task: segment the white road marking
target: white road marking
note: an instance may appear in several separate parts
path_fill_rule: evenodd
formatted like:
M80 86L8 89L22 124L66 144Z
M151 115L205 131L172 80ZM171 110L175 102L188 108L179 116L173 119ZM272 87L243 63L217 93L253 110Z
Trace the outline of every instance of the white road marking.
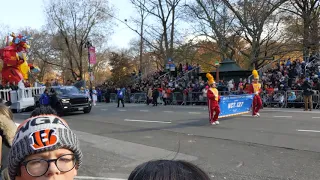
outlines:
M111 178L99 177L85 176L76 176L75 179L84 180L124 180L126 179L115 178Z
M19 114L25 116L30 116L30 114L24 113Z
M311 117L314 119L320 119L320 117Z
M15 123L17 127L18 125L19 127L20 123Z
M320 132L320 130L296 130L299 132Z
M252 117L252 115L242 115L240 116L247 117Z
M117 110L122 112L126 111L128 110L121 109Z
M149 112L149 110L140 110L140 112Z
M279 112L294 113L301 113L316 114L320 114L320 111L319 110L309 111L303 111L302 109L298 110L300 109L296 110L287 110L283 109L279 108L281 109L264 109L261 111L266 112Z
M200 112L187 112L190 114L203 114Z
M162 112L169 113L173 113L173 111L164 111Z
M292 118L292 116L272 116L275 118Z
M101 111L107 111L109 109L101 109Z
M140 120L128 119L124 119L124 121L135 122L143 122L154 123L158 123L169 124L173 122L163 121L156 121L144 120Z

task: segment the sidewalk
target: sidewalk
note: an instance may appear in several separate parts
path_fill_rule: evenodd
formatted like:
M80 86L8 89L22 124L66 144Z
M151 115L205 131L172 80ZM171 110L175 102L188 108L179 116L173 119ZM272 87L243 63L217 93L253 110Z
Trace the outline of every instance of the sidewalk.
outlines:
M301 108L264 108L260 110L263 112L287 112L302 113L316 114L320 114L320 109L314 109L311 111L305 111Z

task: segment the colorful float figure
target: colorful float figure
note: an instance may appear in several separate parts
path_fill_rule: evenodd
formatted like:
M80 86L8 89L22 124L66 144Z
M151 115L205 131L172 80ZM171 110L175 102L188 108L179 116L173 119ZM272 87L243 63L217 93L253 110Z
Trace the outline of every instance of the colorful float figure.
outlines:
M28 58L27 53L30 46L29 44L31 39L32 39L31 36L27 36L21 35L16 36L13 32L10 36L11 36L13 41L9 42L10 37L8 35L6 38L6 47L0 49L0 58L3 62L2 75L2 85L5 85L9 83L12 84L17 84L22 80L28 80L29 78L30 73L36 73L40 72L40 69L36 66L31 65L33 64L28 64Z

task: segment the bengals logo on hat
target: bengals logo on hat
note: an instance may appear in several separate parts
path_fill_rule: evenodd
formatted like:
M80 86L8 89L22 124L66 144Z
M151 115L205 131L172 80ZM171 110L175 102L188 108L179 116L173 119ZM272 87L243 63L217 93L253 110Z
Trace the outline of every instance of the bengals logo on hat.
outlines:
M46 129L42 130L36 131L31 134L30 134L29 138L31 139L31 143L30 146L35 150L37 150L53 146L58 143L58 138L56 134L56 130L54 129Z

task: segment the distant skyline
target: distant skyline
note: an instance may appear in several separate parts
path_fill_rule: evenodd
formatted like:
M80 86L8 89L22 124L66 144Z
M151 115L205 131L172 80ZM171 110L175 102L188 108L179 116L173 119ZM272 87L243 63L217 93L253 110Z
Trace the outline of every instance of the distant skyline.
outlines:
M45 25L44 2L47 0L37 0L19 1L19 3L14 3L8 0L0 0L1 7L0 14L0 24L6 25L10 27L10 32L15 32L19 29L27 27L40 30L43 25ZM120 49L129 47L130 40L134 38L138 38L137 34L129 29L123 24L119 22L115 21L118 25L113 27L113 32L108 43L109 46L115 46ZM121 20L128 19L135 14L135 10L132 6L129 0L109 0L109 3L116 9L115 16Z

